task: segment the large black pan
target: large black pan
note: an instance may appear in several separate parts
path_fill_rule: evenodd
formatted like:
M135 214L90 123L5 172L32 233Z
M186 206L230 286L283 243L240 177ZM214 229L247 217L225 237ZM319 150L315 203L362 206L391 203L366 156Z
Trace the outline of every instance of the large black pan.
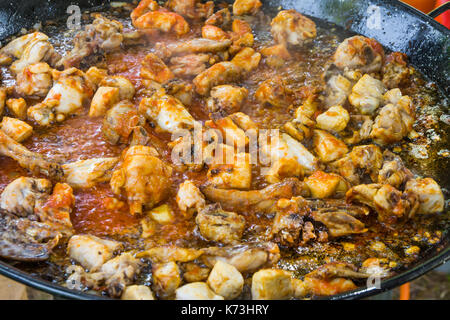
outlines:
M274 8L295 9L300 12L325 21L333 23L357 33L377 39L382 45L391 50L404 52L409 56L411 63L427 77L438 85L446 97L450 97L450 31L435 21L430 17L398 1L388 0L263 0L264 6L268 8ZM19 32L21 28L28 28L37 22L53 19L67 15L66 11L68 6L72 4L77 4L83 9L90 8L102 5L110 1L92 0L80 0L76 1L64 0L45 1L39 0L26 0L16 1L0 0L0 40ZM450 236L448 230L442 243L439 247L429 251L420 261L406 271L381 282L381 288L362 288L327 298L340 299L362 298L388 290L419 277L430 270L450 260ZM102 299L99 297L70 290L28 274L0 260L0 273L17 281L58 296L74 299ZM450 189L450 177L447 173L447 168L442 168L442 175L438 180L444 188ZM437 12L442 12L450 7L448 2L445 7Z

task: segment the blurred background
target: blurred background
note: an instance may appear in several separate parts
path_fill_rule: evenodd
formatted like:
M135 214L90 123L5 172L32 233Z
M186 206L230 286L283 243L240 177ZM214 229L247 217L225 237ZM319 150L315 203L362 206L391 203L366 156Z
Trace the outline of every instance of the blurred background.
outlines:
M408 300L408 299L415 300L429 299L446 300L450 300L450 261L444 265L419 278L412 282L390 291L371 298L375 300L381 299ZM4 300L43 299L47 300L56 298L48 294L25 286L4 277L0 276L0 300ZM425 13L429 12L445 3L450 1L450 0L402 0L406 3ZM450 12L446 12L435 19L439 22L450 29Z

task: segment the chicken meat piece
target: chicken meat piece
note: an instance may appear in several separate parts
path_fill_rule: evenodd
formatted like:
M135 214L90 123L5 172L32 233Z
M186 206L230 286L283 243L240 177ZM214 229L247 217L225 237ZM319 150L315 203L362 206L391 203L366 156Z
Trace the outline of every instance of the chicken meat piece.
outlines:
M353 234L357 234L366 232L367 230L365 227L364 223L347 213L342 211L337 211L321 212L317 211L312 213L312 218L316 221L323 223L327 227L329 235L334 238Z
M258 102L264 105L268 105L276 107L285 107L289 105L288 94L289 94L284 80L280 77L276 77L273 79L268 79L261 83L255 93L255 97Z
M166 2L166 7L184 17L191 19L195 19L208 18L213 14L214 10L214 1L208 1L202 4L201 0L170 0Z
M75 188L91 188L96 184L110 181L114 168L119 161L119 157L113 157L109 158L96 158L76 161L71 163L67 163L62 166L65 176L65 181L71 186Z
M131 81L128 79L122 76L105 76L101 81L99 85L100 86L112 87L120 89L119 90L119 99L120 101L125 100L132 100L135 94L135 88Z
M384 61L384 51L381 45L376 40L362 36L354 36L344 40L338 47L332 59L333 64L342 70L358 70L364 73L375 73L381 71Z
M228 39L217 41L219 40L214 40L202 38L195 38L190 40L170 43L169 44L159 43L155 44L155 51L158 56L162 59L166 59L172 56L181 55L201 53L214 53L221 52L225 50L230 46L232 42Z
M185 180L184 182L180 184L176 197L176 201L180 210L182 211L185 217L191 217L196 212L198 212L204 208L206 204L206 202L203 195L197 186L193 182L189 180Z
M107 141L112 144L128 143L133 134L134 130L145 130L143 127L145 123L144 116L140 115L132 103L126 100L123 100L115 105L107 111L103 121L102 132Z
M407 181L413 178L413 174L404 164L401 158L388 150L383 152L383 164L378 174L378 183L389 184L397 188L401 186Z
M292 276L291 272L285 270L279 269L262 269L255 273L252 277L251 291L253 300L286 300L292 298L293 295Z
M309 189L312 198L318 198L320 199L332 197L339 198L343 197L350 187L350 184L342 177L336 174L332 173L328 173L321 171L317 171L313 173L313 174L306 178L304 182Z
M60 234L54 231L46 224L22 218L17 219L6 214L0 214L0 257L17 261L34 262L47 260L50 256L52 249L59 243Z
M0 124L0 129L7 135L17 142L21 142L25 140L31 136L33 132L33 127L21 120L4 116Z
M105 69L98 68L94 66L92 67L91 67L85 72L86 76L93 85L98 88L103 80L104 79L108 76L108 71Z
M225 189L217 188L211 185L207 185L200 188L205 197L210 201L220 203L223 208L227 210L235 210L239 212L244 212L250 207L255 206L262 209L270 208L280 198L290 198L301 194L304 188L303 184L297 178L288 178L279 183L272 184L263 189L257 190L244 191L231 189Z
M346 109L339 105L337 106L332 106L326 111L317 116L316 120L317 128L325 130L332 132L338 132L343 131L346 127L350 119L350 115Z
M50 181L46 179L39 179L24 177L20 177L9 183L3 191L0 197L0 208L8 212L16 215L20 217L25 217L34 214L35 208L37 204L47 198L50 194L52 189L52 185Z
M408 84L410 80L410 75L414 72L413 68L408 66L408 61L407 56L403 53L397 52L393 52L386 57L386 61L384 65L382 70L383 76L382 81L385 86L389 89L397 88Z
M182 280L181 275L181 270L175 262L171 261L166 263L158 264L152 266L152 270L153 288L154 290L160 298L167 299L173 297L177 288L181 285Z
M252 168L250 160L250 155L247 153L241 152L234 155L234 159L231 163L226 156L223 159L215 158L211 164L209 164L209 169L207 174L208 182L218 188L227 189L238 189L245 190L250 188L252 179Z
M352 89L352 83L348 79L341 75L335 75L331 76L327 82L326 90L325 103L326 106L329 107L337 105L343 105L346 103L347 99L351 93Z
M288 45L302 45L309 40L315 38L317 33L315 23L295 10L291 9L292 10L281 10L271 22L271 32L274 39L277 43Z
M65 236L71 236L74 232L74 231L70 217L75 204L75 199L72 188L67 183L57 183L54 187L51 195L44 200L37 200L35 208L35 213L41 222L50 226L52 230L54 230Z
M195 77L193 81L197 93L203 96L208 94L213 87L231 82L237 81L242 75L242 69L234 63L230 62L220 62L215 64Z
M174 134L185 129L192 129L194 126L196 121L186 109L181 102L177 99L164 93L164 91L157 91L149 98L142 99L139 106L139 112L145 116L148 119L155 122L160 130Z
M170 261L179 262L189 262L197 259L204 254L204 249L182 248L174 246L165 246L163 247L153 247L137 254L137 258L149 258L152 262L157 263L162 263Z
M359 185L361 178L361 173L366 174L371 178L372 182L377 182L379 171L383 163L383 156L379 147L375 145L361 145L353 148L351 152L340 159L329 164L330 168L333 172L337 173L343 177L353 185Z
M50 42L48 40L48 36L40 32L34 32L15 39L9 43L0 50L0 53L7 56L13 57L17 59L10 67L12 72L17 75L21 73L27 66L41 62L47 62L51 65L54 66L60 58L59 54L54 49Z
M266 64L271 67L280 67L284 65L284 63L292 58L291 54L289 52L284 44L279 44L269 47L265 47L260 50L260 52L265 59Z
M431 178L425 178L421 179L419 178L417 179L412 179L407 182L405 188L405 192L412 192L418 195L419 207L417 211L418 214L431 214L441 212L444 210L445 200L441 189L437 182Z
M325 131L321 130L314 130L313 142L314 150L317 155L322 162L331 162L340 158L344 156L348 152L348 148L346 144L342 141L331 134Z
M31 107L27 109L28 117L42 126L48 126L55 122L62 122L65 118L78 112L82 109L85 101L93 95L93 85L82 71L75 68L71 68L61 72L54 72L53 77L55 81L43 102Z
M276 212L275 218L274 218L270 234L269 239L286 246L293 246L298 245L298 241L304 224L303 216L307 214L305 207L302 207L301 197L297 198L278 200L275 208Z
M58 163L49 161L44 158L41 154L30 151L22 145L11 138L0 129L0 155L4 156L9 157L17 161L21 167L25 168L33 172L39 172L56 180L60 180L64 175L63 171L61 167Z
M236 16L249 15L253 15L259 12L260 8L262 4L260 0L235 0L233 4L233 14Z
M207 284L212 288L215 293L223 297L228 300L234 299L238 297L241 293L243 289L244 283L244 279L241 273L233 266L222 261L218 261L214 266L210 273L208 277Z
M243 70L244 71L249 72L257 68L261 59L261 54L257 52L253 49L248 47L242 49L235 55L231 61L233 63Z
M6 103L7 97L7 93L6 88L0 87L0 117L3 116L4 111Z
M305 277L324 280L328 280L339 277L342 278L346 278L363 279L368 278L369 274L357 271L359 270L353 265L348 263L336 261L336 262L327 263L323 265L311 272L306 275Z
M17 76L16 80L17 82L16 90L19 95L30 97L45 97L49 91L52 86L53 82L52 75L52 69L48 64L43 62L33 64L29 65L22 70Z
M280 251L278 246L271 242L262 242L257 243L246 243L233 246L217 247L204 248L204 253L201 257L202 261L208 266L212 268L219 260L235 267L240 273L250 273L264 267L271 267L277 263L280 258Z
M387 184L383 185L377 184L371 184L367 185L359 185L352 188L347 192L346 196L347 202L358 202L366 205L372 208L377 212L379 221L388 224L393 224L398 222L398 221L412 218L417 211L420 204L418 195L414 192L409 190L402 193L402 192Z
M199 229L200 233L205 239L225 244L232 244L238 242L241 238L244 231L245 223L245 218L233 212L229 212L222 210L220 204L211 204L213 205L208 205L199 211L195 220Z
M148 53L141 62L142 66L140 72L142 78L156 81L163 84L169 81L174 78L174 75L167 65L157 56L153 53Z
M253 130L255 133L258 132L259 127L258 126L247 114L240 112L235 112L237 113L230 114L229 117L238 127L247 132Z
M221 85L215 87L211 89L210 94L210 98L208 98L207 103L208 111L214 114L225 116L239 111L241 107L248 95L248 91L246 88L230 85Z
M69 257L77 262L90 271L94 272L99 270L103 265L106 262L113 257L114 252L122 248L122 244L116 241L98 238L98 237L91 235L73 235L70 239L67 245L67 250Z
M365 74L354 86L352 89L352 93L350 94L349 99L350 104L359 110L361 114L368 115L373 115L383 102L383 96L386 92L386 88L384 86L382 82L372 77L367 74Z
M295 158L281 158L276 160L265 174L266 181L272 184L274 183L278 183L282 181L286 178L294 177L301 178L304 174L303 169Z
M16 118L20 119L21 120L25 120L27 115L27 109L28 107L26 102L23 98L13 99L15 98L11 98L6 100L6 105L11 114Z
M108 261L102 265L98 276L101 276L104 280L109 295L114 298L120 297L123 293L126 287L135 281L135 277L140 273L140 266L141 264L139 260L133 257L133 255L128 252L126 252Z
M404 96L395 104L388 104L382 108L380 110L375 120L370 134L374 141L382 145L394 143L402 140L412 129L415 119L415 108L410 97L408 96Z
M209 54L199 53L201 54L190 54L182 56L176 57L172 57L170 60L170 68L174 75L178 77L196 76L206 70L208 62L209 62L210 58Z
M224 300L224 298L214 293L205 282L194 282L184 285L176 290L176 300Z
M148 286L142 285L132 285L126 287L121 297L121 300L155 300L153 293Z
M231 14L229 9L228 8L224 8L219 10L207 18L204 25L210 25L217 26L223 28L228 26L231 22Z
M157 157L158 155L157 151L150 147L136 145L131 147L123 153L123 162L118 169L113 172L110 182L112 191L117 195L124 193L128 201L131 214L141 214L144 206L150 209L166 198L171 184L170 179L172 172L172 168Z
M133 26L145 33L151 36L153 36L159 33L172 33L179 37L191 31L189 25L183 17L179 13L171 12L159 8L155 1L151 1L143 0L131 14L132 22Z
M114 105L119 102L119 89L112 87L104 87L102 86L97 89L92 99L89 111L89 117L95 117L104 116L109 109Z
M205 24L202 28L202 38L218 41L227 40L225 39L230 39L230 35L227 32L216 26L212 25Z
M71 67L79 67L80 63L86 58L94 54L102 54L112 52L119 49L124 41L123 30L123 26L119 21L106 18L100 14L96 14L93 23L85 26L84 30L78 33L73 40L74 48L58 62L58 67L70 68Z

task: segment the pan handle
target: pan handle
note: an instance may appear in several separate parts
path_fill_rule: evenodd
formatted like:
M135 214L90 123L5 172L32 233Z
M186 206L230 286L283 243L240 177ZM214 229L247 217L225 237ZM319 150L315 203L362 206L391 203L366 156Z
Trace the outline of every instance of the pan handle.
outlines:
M428 13L429 16L433 18L435 18L442 14L443 13L450 9L450 1L443 4L437 8L436 8Z

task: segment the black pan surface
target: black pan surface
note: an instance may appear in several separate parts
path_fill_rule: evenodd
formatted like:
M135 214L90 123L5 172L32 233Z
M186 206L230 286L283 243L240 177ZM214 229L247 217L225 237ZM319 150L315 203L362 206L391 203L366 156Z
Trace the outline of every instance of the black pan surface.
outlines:
M446 97L450 97L450 30L438 23L428 16L399 1L380 0L262 0L266 9L274 8L295 9L302 13L337 25L350 31L374 38L390 50L403 52L407 54L411 63L430 80L434 81ZM38 22L67 16L67 7L72 4L78 4L82 10L105 5L111 1L89 0L79 0L75 1L65 0L44 1L38 0L23 0L19 2L10 0L0 0L0 41L18 32L23 28L28 28ZM380 288L362 288L325 298L328 299L350 299L363 298L389 290L402 284L413 280L418 277L450 260L450 235L447 229L445 237L439 245L426 253L421 260L404 272L385 280L381 282ZM105 299L105 297L96 296L65 288L22 271L5 262L0 261L0 273L12 279L57 296L70 299ZM443 188L450 189L450 177L447 173L447 168L442 168L438 181Z

